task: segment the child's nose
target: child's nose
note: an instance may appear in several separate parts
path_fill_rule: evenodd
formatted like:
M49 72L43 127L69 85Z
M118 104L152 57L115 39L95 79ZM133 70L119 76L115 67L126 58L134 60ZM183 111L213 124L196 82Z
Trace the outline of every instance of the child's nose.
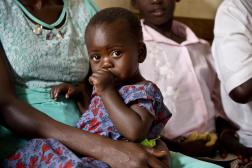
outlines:
M113 65L110 59L108 58L104 58L102 66L102 68L107 69L112 68Z

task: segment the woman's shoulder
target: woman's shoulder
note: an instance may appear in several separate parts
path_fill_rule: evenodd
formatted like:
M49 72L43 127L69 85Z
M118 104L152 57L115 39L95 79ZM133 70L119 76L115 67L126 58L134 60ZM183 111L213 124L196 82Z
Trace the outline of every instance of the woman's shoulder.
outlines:
M87 15L93 16L99 9L95 2L92 0L73 0L69 1L65 1L68 3L69 10L70 8L71 13L77 13L81 11L82 11Z
M91 0L73 0L69 1L65 1L67 4L67 9L71 19L73 23L77 29L80 33L84 33L85 28L88 23L90 19L98 10L98 8L95 3Z

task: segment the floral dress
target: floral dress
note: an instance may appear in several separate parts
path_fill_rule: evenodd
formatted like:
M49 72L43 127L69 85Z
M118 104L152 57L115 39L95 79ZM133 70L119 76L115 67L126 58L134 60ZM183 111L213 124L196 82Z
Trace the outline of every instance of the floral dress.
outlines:
M75 154L69 149L58 141L53 139L34 139L29 141L25 147L17 151L16 153L5 160L4 165L6 167L44 167L59 168L68 167L66 168L74 167L78 167L103 168L110 167L105 163L90 157L80 157ZM157 86L150 82L147 82L139 84L133 85L129 85L118 87L118 91L123 100L126 105L136 104L142 108L144 108L155 118L149 132L148 136L145 138L152 139L158 137L169 118L170 118L171 114L166 107L163 102L163 98L161 93ZM109 117L109 115L105 108L101 98L93 91L92 95L92 99L88 109L86 112L84 112L81 118L78 122L77 127L85 131L86 131L108 137L115 140L120 140L125 139L118 131Z

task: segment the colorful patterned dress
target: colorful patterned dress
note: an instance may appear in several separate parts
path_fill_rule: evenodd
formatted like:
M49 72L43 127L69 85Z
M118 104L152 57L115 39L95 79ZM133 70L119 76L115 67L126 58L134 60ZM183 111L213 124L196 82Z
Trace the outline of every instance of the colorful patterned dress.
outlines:
M34 139L29 141L26 146L10 157L5 160L5 167L50 167L52 168L69 167L67 168L74 167L104 168L109 167L106 163L94 159L90 157L79 157L66 147L58 141L53 139ZM133 85L129 85L118 87L118 91L123 100L126 105L130 105L133 103L137 104L138 106L147 110L155 118L149 132L148 136L145 138L152 139L158 137L166 123L171 116L171 114L164 104L162 95L160 91L156 85L150 82L146 82L139 84ZM85 131L86 131L108 137L115 140L120 140L125 139L119 132L113 124L110 118L108 113L105 108L101 98L93 90L92 99L89 108L82 116L78 122L77 127Z

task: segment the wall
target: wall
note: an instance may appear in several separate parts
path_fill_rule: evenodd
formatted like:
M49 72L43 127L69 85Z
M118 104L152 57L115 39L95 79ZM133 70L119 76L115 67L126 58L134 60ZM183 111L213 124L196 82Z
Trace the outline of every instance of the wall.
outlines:
M196 18L213 19L215 15L216 11L217 8L222 1L223 0L181 0L181 2L177 3L175 14L175 16L184 17Z
M175 12L175 16L183 17L198 18L209 19L213 19L215 15L216 10L218 6L222 1L223 0L181 0L178 4L177 2L177 7ZM132 9L130 5L130 1L128 0L94 0L101 8L113 6L116 6L125 7L129 9Z

